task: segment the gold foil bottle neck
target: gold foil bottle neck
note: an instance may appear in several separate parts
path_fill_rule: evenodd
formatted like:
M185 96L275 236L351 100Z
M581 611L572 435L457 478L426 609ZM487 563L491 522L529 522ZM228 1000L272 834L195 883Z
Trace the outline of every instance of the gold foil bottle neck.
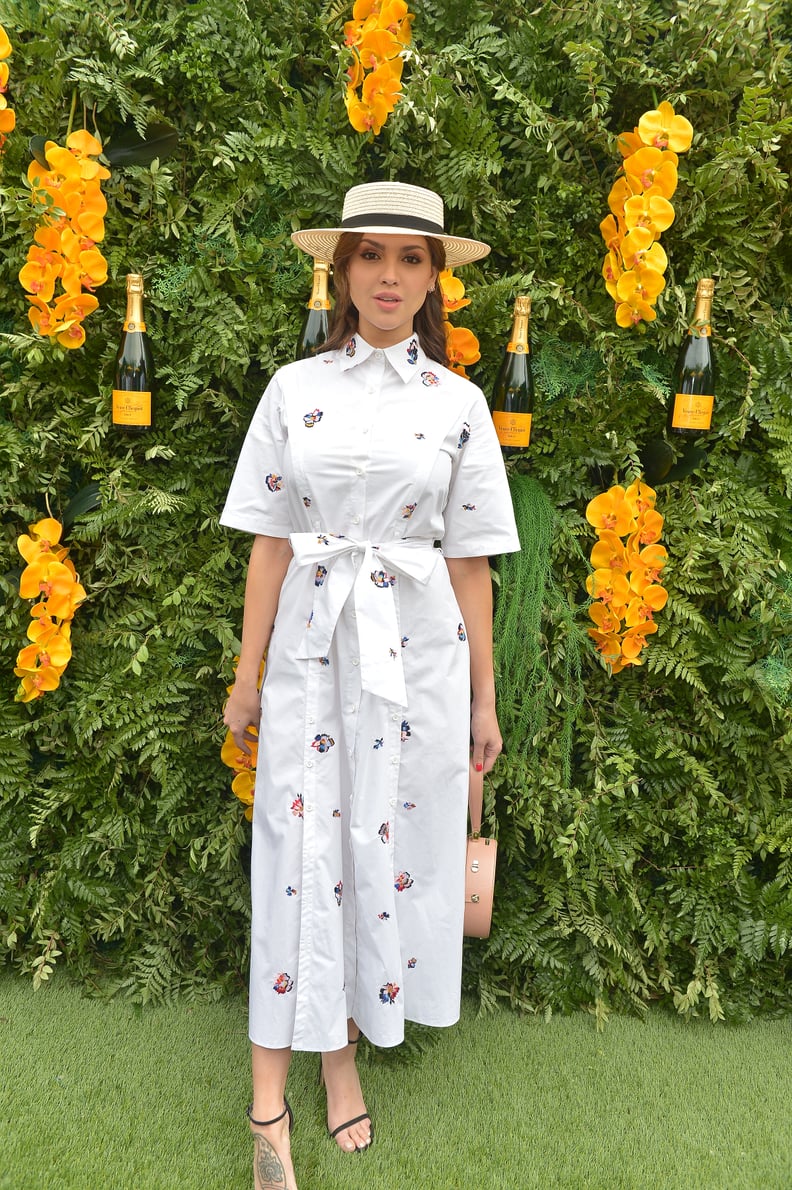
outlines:
M142 296L144 292L143 276L139 274L129 273L126 279L126 292L129 294L138 294Z
M516 298L514 305L514 316L520 315L518 316L530 317L531 311L531 297L527 295L521 295Z

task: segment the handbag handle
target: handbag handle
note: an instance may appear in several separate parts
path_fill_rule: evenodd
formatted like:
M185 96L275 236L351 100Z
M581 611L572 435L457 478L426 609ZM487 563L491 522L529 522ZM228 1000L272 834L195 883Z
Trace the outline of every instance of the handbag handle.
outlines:
M483 791L484 777L483 772L477 772L471 762L469 769L469 811L472 837L480 836L483 804Z

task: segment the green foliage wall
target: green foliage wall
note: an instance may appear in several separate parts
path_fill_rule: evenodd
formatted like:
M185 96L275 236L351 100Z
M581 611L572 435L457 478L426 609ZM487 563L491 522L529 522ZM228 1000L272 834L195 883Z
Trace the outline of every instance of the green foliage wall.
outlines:
M610 1009L664 1000L686 1014L707 1007L714 1018L790 1006L792 658L792 342L788 188L792 123L788 12L781 3L720 0L504 5L488 0L418 2L404 99L374 143L350 129L343 104L342 27L352 5L281 0L103 0L0 0L0 19L13 41L10 100L18 115L2 161L0 296L0 464L2 632L0 643L0 946L18 968L41 975L56 960L84 978L144 998L221 990L244 979L248 893L244 865L248 828L219 759L220 712L237 644L248 541L218 528L217 517L245 428L268 375L291 357L311 271L287 239L291 228L333 220L349 183L387 176L429 185L444 193L451 229L492 242L492 256L463 274L473 302L458 319L480 335L483 356L476 378L486 391L497 367L515 292L531 291L539 399L529 469L554 504L553 591L541 621L544 714L530 739L513 730L515 707L501 708L509 747L492 784L502 856L494 935L468 949L467 979L487 1004L497 996L534 1011L590 1005L602 1020ZM583 658L581 706L565 678L571 609L584 626L586 559L593 539L582 515L587 501L613 479L637 475L643 447L661 434L670 370L700 275L716 276L715 330L722 375L706 458L692 474L658 488L671 564L663 575L671 595L641 669L609 678L591 650ZM36 222L24 185L29 135L65 136L74 99L75 120L111 143L124 126L165 118L180 130L180 150L167 161L115 170L106 185L108 281L81 350L67 353L30 334L17 278ZM675 224L662 237L671 262L656 321L642 334L617 329L600 274L603 249L598 229L618 160L614 137L665 98L692 121L697 135L681 162ZM48 510L62 518L76 494L97 483L102 505L74 518L66 541L90 596L73 621L74 656L58 690L29 705L14 704L14 665L29 615L17 594L16 536ZM123 275L143 271L160 383L157 432L130 444L109 427L112 361L123 315ZM565 767L560 730L572 705L572 762Z

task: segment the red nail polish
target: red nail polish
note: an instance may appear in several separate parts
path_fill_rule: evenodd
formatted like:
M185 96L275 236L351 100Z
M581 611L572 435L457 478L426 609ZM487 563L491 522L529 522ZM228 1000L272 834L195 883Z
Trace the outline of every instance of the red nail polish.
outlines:
M475 769L478 773L483 771L483 764L481 763L476 763L475 765Z

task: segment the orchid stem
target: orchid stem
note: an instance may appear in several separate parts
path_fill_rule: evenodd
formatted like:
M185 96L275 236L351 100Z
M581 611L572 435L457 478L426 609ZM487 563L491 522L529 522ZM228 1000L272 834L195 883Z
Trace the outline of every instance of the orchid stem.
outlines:
M66 135L66 140L72 131L72 127L76 110L78 94L76 87L73 91L69 118Z

